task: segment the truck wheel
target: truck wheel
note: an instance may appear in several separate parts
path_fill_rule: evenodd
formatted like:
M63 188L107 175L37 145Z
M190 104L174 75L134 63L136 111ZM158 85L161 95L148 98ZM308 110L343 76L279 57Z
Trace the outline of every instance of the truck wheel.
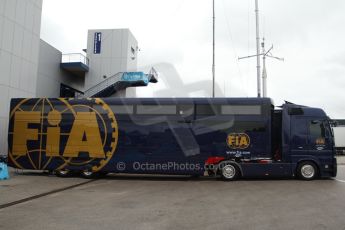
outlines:
M223 166L220 171L222 176L223 180L232 181L236 179L239 175L239 171L237 167L233 164L230 164L230 163Z
M56 176L61 177L66 177L70 176L71 172L70 171L66 169L61 169L63 170L56 170L55 172Z
M83 170L81 173L81 175L83 178L90 179L95 177L95 173L90 170L86 169L87 170Z
M304 163L300 163L297 170L297 174L300 179L307 180L312 180L316 178L318 174L318 170L316 166L313 162L302 162Z

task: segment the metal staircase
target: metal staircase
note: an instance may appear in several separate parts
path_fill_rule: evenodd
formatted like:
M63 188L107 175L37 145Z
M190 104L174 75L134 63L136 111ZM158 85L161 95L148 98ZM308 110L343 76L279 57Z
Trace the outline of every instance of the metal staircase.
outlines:
M155 69L152 67L148 75L142 72L120 72L108 78L94 86L88 89L83 93L77 93L75 97L79 98L104 97L108 97L112 95L118 91L129 87L146 86L150 83L158 83L158 75Z

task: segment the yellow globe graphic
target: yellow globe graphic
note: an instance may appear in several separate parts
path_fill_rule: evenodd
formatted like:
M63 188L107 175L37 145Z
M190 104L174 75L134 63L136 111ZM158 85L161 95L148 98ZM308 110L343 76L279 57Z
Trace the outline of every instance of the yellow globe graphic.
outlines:
M58 98L54 99L40 98L36 99L23 99L13 108L10 115L9 140L9 157L11 162L18 168L24 169L47 170L57 170L67 168L71 168L82 170L86 167L96 172L103 168L109 161L112 157L116 149L118 140L118 125L114 114L111 109L103 100L98 98L80 99L81 100ZM97 120L102 141L102 146L105 154L103 158L91 158L87 155L75 157L63 157L63 151L70 134L70 130L73 124L76 113L82 111L92 112L96 114ZM13 128L14 116L17 111L34 112L40 112L41 119L39 124L28 124L34 129L38 129L38 141L27 141L27 150L25 154L19 155L12 154L13 136ZM60 142L61 148L58 156L50 156L46 152L47 128L50 126L61 128L60 137Z

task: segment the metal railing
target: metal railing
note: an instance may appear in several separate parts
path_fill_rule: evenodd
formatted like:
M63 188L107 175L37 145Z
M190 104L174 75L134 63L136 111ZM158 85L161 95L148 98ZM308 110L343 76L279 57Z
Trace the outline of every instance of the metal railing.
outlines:
M106 89L111 86L113 86L117 83L123 81L129 81L125 79L122 78L126 75L124 74L129 74L131 73L135 75L136 72L119 72L114 75L102 81L96 85L88 89L83 93L81 93L77 92L75 96L77 97L75 98L90 98ZM150 74L145 74L144 75L148 76L147 83L152 82L156 83L158 80L158 75L157 71L153 68L152 67L149 73ZM139 77L134 79L138 81L143 80L145 80ZM144 74L142 73L142 72L137 72L140 74Z
M104 90L108 87L122 80L123 72L120 72L106 79L94 86L88 89L83 93L85 94L76 94L77 98L83 98L81 97L87 98L91 97L100 92Z
M84 55L80 53L70 53L68 54L62 54L61 64L62 63L71 63L80 62L88 66L89 66L89 59Z

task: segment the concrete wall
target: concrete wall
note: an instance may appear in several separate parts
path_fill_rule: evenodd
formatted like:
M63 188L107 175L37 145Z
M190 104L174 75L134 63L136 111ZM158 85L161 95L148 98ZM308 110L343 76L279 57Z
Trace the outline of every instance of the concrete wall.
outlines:
M131 88L126 88L126 93L125 97L130 98L136 98L137 96L137 88L139 87L129 87Z
M110 30L89 30L88 35L87 55L89 59L89 63L90 71L86 75L85 81L85 85L86 89L87 89L97 84L105 79L103 76L110 77L119 72L130 71L136 71L137 67L137 51L138 47L137 42L135 38L132 34L129 29L114 29ZM102 33L101 46L101 54L94 54L94 35L97 31Z
M0 75L0 134L0 154L7 154L7 135L10 98L27 97L36 97L36 88L39 48L42 5L42 0L0 0Z
M37 97L59 97L60 93L60 84L63 83L78 90L83 91L84 85L84 77L75 76L61 69L60 66L62 54L61 52L49 44L42 40L41 39L40 46L39 61L38 70L37 93Z
M138 48L138 43L136 39L129 29L127 30L125 34L126 37L125 38L127 42L127 52L123 52L127 55L127 71L137 71L137 61L139 46Z

